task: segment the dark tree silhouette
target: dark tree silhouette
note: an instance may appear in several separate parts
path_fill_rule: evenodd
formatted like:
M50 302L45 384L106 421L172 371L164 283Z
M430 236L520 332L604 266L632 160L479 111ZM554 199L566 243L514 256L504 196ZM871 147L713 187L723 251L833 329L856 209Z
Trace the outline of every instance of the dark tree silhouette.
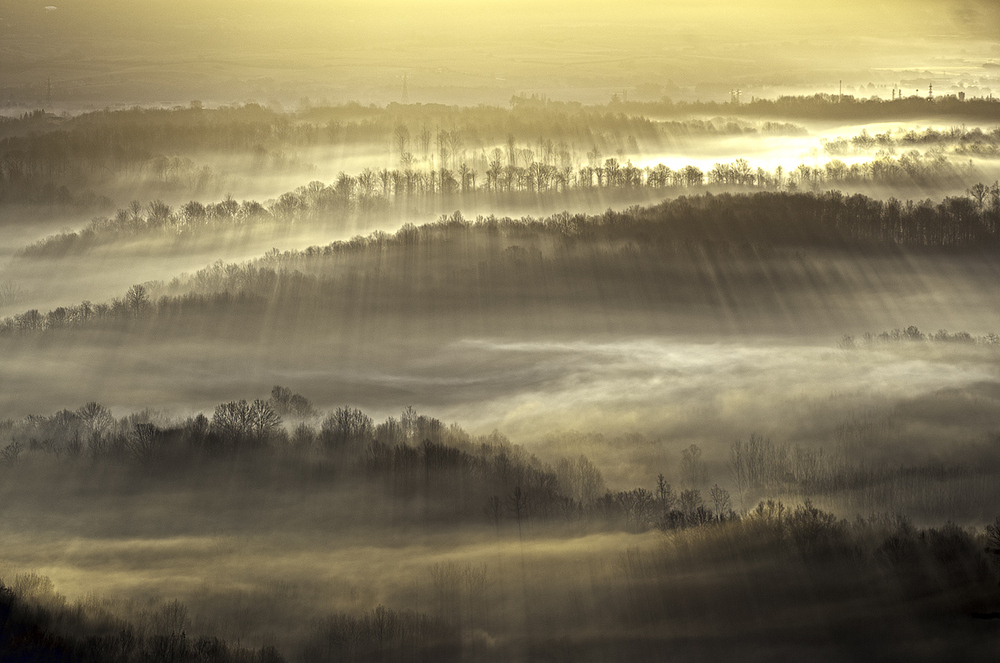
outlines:
M125 298L125 304L131 312L133 316L139 316L144 308L148 305L149 301L146 289L143 285L137 284L132 286L126 293Z
M320 435L321 440L328 448L337 448L352 447L362 445L374 439L375 429L373 420L360 410L353 408L342 408L338 409L323 420Z

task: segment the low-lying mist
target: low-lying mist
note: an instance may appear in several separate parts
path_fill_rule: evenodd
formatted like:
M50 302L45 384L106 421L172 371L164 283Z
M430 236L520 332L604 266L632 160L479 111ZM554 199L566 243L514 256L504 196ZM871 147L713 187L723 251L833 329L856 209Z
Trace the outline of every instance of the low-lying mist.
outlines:
M101 632L94 645L113 648L128 633L139 657L168 641L183 649L217 636L239 647L273 648L271 660L360 660L398 656L417 661L437 646L436 660L533 659L539 651L599 653L606 660L646 659L667 648L684 661L741 652L821 648L831 660L848 660L857 649L915 647L909 626L977 653L991 644L976 619L995 614L997 524L991 524L1000 461L994 443L947 446L919 459L904 449L916 427L931 421L969 424L970 404L992 413L999 392L995 381L988 388L946 389L929 395L935 411L916 419L927 399L854 393L769 407L773 420L836 420L839 446L829 455L751 435L718 450L671 439L673 464L645 458L645 470L662 467L661 475L605 489L599 468L579 453L594 450L618 476L623 452L642 448L643 437L565 433L560 440L571 457L556 457L554 441L537 458L497 433L477 437L409 410L378 425L355 410L342 409L323 417L306 398L276 386L269 400L223 404L208 418L180 420L147 412L116 418L98 404L0 426L15 442L32 433L30 444L3 448L1 517L6 536L0 575L11 589L0 598L40 606L47 612L26 613L59 636L48 647L70 646L71 638ZM243 407L262 413L286 411L288 429L271 418L264 428L234 428L228 414ZM944 513L968 519L974 527L913 525L939 521ZM899 631L864 626L891 617ZM908 340L901 351L929 352Z
M0 25L0 661L74 663L490 663L691 661L988 661L1000 648L1000 311L1000 100L996 7L988 0L902 0L808 4L783 0L627 3L431 0L194 2L65 0L57 5L5 3Z
M842 449L843 422L858 413L883 421L893 434L870 442L868 452L883 459L931 459L958 447L982 445L996 426L987 413L996 404L997 346L916 347L853 351L791 338L723 339L616 337L616 341L590 337L549 339L538 333L529 341L511 338L410 341L394 349L357 346L343 352L335 343L297 340L294 351L259 351L256 344L229 340L223 344L168 341L88 347L82 344L34 347L31 355L8 354L4 378L18 392L4 400L4 415L21 416L96 399L120 414L155 402L157 411L171 416L209 410L219 400L257 397L275 383L292 385L324 409L353 404L381 418L410 405L448 421L458 421L484 434L497 428L535 450L564 455L584 453L596 460L614 484L648 484L656 473L676 466L679 449L698 444L715 463L724 463L730 442L754 433L834 454ZM101 378L107 365L117 367L113 378ZM940 410L921 410L920 403L939 403Z

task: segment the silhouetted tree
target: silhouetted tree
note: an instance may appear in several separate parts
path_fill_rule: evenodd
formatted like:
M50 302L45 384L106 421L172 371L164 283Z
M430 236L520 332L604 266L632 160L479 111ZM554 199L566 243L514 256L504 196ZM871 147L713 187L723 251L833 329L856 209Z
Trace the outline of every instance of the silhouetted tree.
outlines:
M703 452L696 444L692 444L687 448L682 450L681 473L682 479L689 487L699 487L707 481L707 472L701 457Z
M312 416L315 412L311 402L302 395L294 393L288 388L277 385L272 388L270 400L268 402L276 413L280 415L302 417Z
M125 296L125 304L132 313L133 316L138 316L149 303L147 292L145 287L139 283L130 287Z
M249 404L245 399L222 404L216 407L211 424L212 431L223 440L225 448L233 450L258 447L266 443L273 432L280 426L281 420L267 402L258 399Z
M322 423L320 437L323 442L328 448L335 449L362 445L374 439L375 429L372 419L358 409L341 407L326 417Z
M666 481L665 476L661 473L657 478L656 502L659 508L661 520L666 518L669 513L673 511L677 501L677 498L670 484Z

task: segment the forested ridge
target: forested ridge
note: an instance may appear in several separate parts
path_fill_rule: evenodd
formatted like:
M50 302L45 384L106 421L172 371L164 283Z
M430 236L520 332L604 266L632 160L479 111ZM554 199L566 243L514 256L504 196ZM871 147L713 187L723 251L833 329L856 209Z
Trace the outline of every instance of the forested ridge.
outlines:
M219 474L234 474L249 485L275 490L295 481L303 490L311 485L372 490L403 505L389 512L393 522L485 523L497 528L531 522L575 523L585 529L607 529L640 532L652 529L669 530L723 523L775 505L754 506L763 500L829 498L859 490L920 491L920 481L954 480L992 474L1000 465L996 433L977 447L895 466L853 444L871 433L868 416L846 419L838 428L829 450L773 441L756 433L731 443L724 461L733 493L708 478L709 459L696 444L679 450L675 483L649 467L649 486L608 489L600 470L584 455L543 460L498 432L473 436L456 423L448 424L409 408L378 423L360 409L348 406L321 413L306 397L276 385L267 399L236 400L218 404L210 417L201 413L181 419L149 409L119 417L97 402L47 415L31 415L20 420L0 420L0 472L41 473L53 466L81 474L103 465L119 472L99 471L112 484L143 476L165 486L174 483L209 486Z
M346 407L321 415L304 396L277 385L268 399L222 402L213 413L174 421L150 410L118 417L99 404L1 423L0 476L59 477L65 482L100 476L99 485L86 483L73 494L77 500L119 493L131 501L181 486L196 495L218 490L219 476L249 495L252 487L268 491L371 490L358 506L367 526L475 528L502 542L524 545L554 527L561 537L602 530L623 538L651 530L663 532L660 544L648 549L629 548L590 581L603 606L598 612L561 610L543 617L555 625L591 628L613 642L617 629L637 619L660 625L684 618L676 580L690 570L767 560L750 582L770 619L773 607L793 600L782 593L826 584L832 574L854 601L920 620L931 632L959 638L961 656L990 647L994 638L966 638L978 621L998 615L996 585L1000 572L1000 520L980 530L950 524L920 528L901 515L875 512L849 521L814 505L810 498L861 490L895 490L918 496L926 483L989 474L1000 464L995 454L973 467L961 458L900 467L778 443L757 435L732 443L726 463L736 495L717 484L707 487L706 459L696 445L681 450L677 485L660 475L633 489L606 489L600 471L584 457L545 463L497 433L480 437L409 409L378 424L358 409ZM242 598L241 619L267 619L297 633L281 653L271 644L252 649L211 636L212 617L177 600L125 601L91 595L70 603L47 578L33 573L17 574L0 586L0 655L9 660L94 661L225 661L271 663L280 661L475 660L512 644L485 645L471 636L501 624L497 611L511 589L498 581L498 568L447 562L424 568L429 596L424 613L380 606L355 614L321 613L305 624L283 613L281 592ZM860 623L848 638L863 643L871 629ZM879 643L900 647L902 634L883 635ZM628 652L647 652L630 639L620 643ZM571 646L542 640L549 652ZM205 507L223 513L222 501ZM797 570L791 585L787 575L788 567Z
M883 200L833 191L818 195L820 187L829 183L823 170L804 167L790 175L789 182L803 182L808 197L795 190L777 191L774 176L754 172L743 159L729 165L718 164L708 175L712 184L737 186L771 195L748 196L719 195L710 205L690 193L701 187L703 174L660 167L643 170L610 159L601 169L583 168L588 177L572 183L582 192L648 189L661 194L683 194L678 200L651 207L643 218L656 214L669 218L671 228L692 227L706 216L752 217L753 222L738 230L750 241L795 243L802 240L802 232L839 233L846 239L930 246L950 246L993 241L1000 202L1000 186L979 183L968 188L966 196L947 197L943 202ZM236 200L230 196L219 202L206 204L192 200L176 210L158 199L144 205L137 200L111 217L93 219L83 230L52 236L22 249L19 254L28 257L57 256L84 252L122 239L161 237L189 241L213 232L244 231L309 223L321 225L348 216L374 218L396 207L403 209L414 196L435 195L451 173L407 171L366 171L356 178L342 174L333 185L315 181L270 201ZM541 195L566 189L567 180L561 184L534 172L531 187L517 189L516 193ZM504 181L499 164L482 196L510 196L516 176ZM475 203L474 176L466 173L461 187L451 178L452 192L465 195L455 202ZM889 159L876 162L909 178L908 170ZM778 228L791 233L784 241L774 234ZM800 215L803 221L789 224L788 214ZM711 225L726 226L726 220L712 220ZM690 212L691 220L678 218ZM712 212L726 207L727 213ZM710 193L703 200L713 200Z
M107 198L93 192L118 182L144 183L163 192L183 190L208 193L226 184L227 175L203 162L219 154L241 160L240 170L256 174L284 172L301 173L312 169L310 149L375 150L392 156L392 161L424 170L443 170L442 188L461 171L486 170L486 153L503 144L513 160L515 150L522 161L526 150L548 165L582 159L585 150L592 162L603 152L636 151L639 140L649 146L701 136L802 134L804 129L780 123L755 123L728 119L655 122L643 117L579 109L545 112L487 107L462 108L436 105L369 109L356 104L291 113L279 112L254 104L213 109L188 108L100 111L64 118L37 112L0 120L0 202L43 202L94 206L111 204Z
M469 149L481 148L480 140L534 142L541 136L555 141L570 140L582 147L597 141L603 149L612 143L605 140L617 137L683 136L748 134L803 135L806 130L793 124L739 121L721 116L714 119L692 118L662 122L601 107L587 107L577 104L530 108L515 105L511 109L489 106L460 107L437 104L390 105L386 107L364 106L354 103L331 107L314 107L294 112L281 112L253 103L215 108L141 108L99 111L62 118L39 111L16 118L0 118L0 151L19 151L52 159L106 153L127 157L126 145L132 145L134 150L203 150L246 151L258 147L272 149L285 146L348 143L396 143L419 155L436 149L439 132L468 135ZM62 152L52 152L51 146L59 141L67 144Z
M741 159L704 171L699 167L633 166L631 159L644 152L653 153L693 140L743 136L756 138L807 134L804 128L773 121L752 122L722 115L712 118L652 119L646 106L587 107L546 102L516 102L508 109L484 106L469 108L429 105L365 107L356 104L283 113L254 104L213 109L188 108L99 111L65 119L38 112L0 122L0 202L60 203L95 208L111 206L108 194L121 183L161 192L193 191L208 195L225 188L235 174L307 173L333 153L315 153L320 148L348 157L354 150L375 150L382 160L399 165L339 177L337 188L358 188L358 197L413 195L450 195L478 190L497 193L584 190L595 188L686 187L707 184L766 188L840 186L865 184L943 186L961 181L962 168L946 161L944 153L922 154L913 149L953 145L955 157L996 157L996 132L954 127L950 130L855 136L824 142L816 147L834 157L879 149L909 148L905 155L881 154L869 163L848 165L836 158L823 166L803 164L792 170L766 170ZM239 159L239 167L208 165L214 154ZM718 112L743 112L752 105L719 106Z
M229 309L261 312L270 305L291 311L336 312L344 302L358 302L357 293L368 292L366 302L406 302L412 311L460 305L594 299L607 289L610 303L688 301L717 297L718 279L724 277L727 289L773 293L833 281L809 275L820 266L808 267L781 258L781 251L823 250L872 252L891 255L900 250L967 252L991 256L1000 241L1000 199L995 188L982 188L989 195L948 198L939 203L872 199L861 195L762 192L751 194L684 196L660 204L595 215L563 213L542 219L481 217L467 221L459 212L420 227L408 224L395 233L380 232L302 250L274 251L246 264L216 264L165 283L136 284L124 297L98 303L87 302L42 313L34 310L0 320L0 334L19 332L192 312ZM65 235L33 249L43 255L75 237Z

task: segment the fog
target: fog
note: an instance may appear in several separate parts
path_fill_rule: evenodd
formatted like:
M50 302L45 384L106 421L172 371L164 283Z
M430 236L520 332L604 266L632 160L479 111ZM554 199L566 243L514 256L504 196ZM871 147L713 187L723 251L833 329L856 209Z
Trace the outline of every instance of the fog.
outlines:
M89 212L56 206L43 213L26 206L8 208L16 223L8 227L0 281L6 294L0 301L0 315L11 315L32 308L48 310L86 300L103 301L119 294L135 282L166 281L216 261L241 262L273 249L300 249L378 230L392 232L405 223L423 224L458 210L468 218L484 215L542 217L565 211L593 213L660 201L666 192L653 187L651 172L665 166L679 175L687 166L703 170L705 191L745 190L746 185L713 180L715 167L744 162L751 177L770 177L755 186L771 188L798 180L798 187L819 191L837 186L882 198L964 195L971 182L989 182L1000 176L1000 160L955 152L954 140L941 147L907 138L969 131L954 124L891 122L835 125L785 124L774 130L759 122L720 118L664 128L665 133L631 149L613 148L629 141L606 138L600 116L584 123L595 144L560 144L563 162L574 177L543 189L542 184L518 191L490 188L486 154L525 152L528 159L549 159L543 141L507 144L480 137L450 157L453 171L460 160L478 180L464 181L455 190L400 198L399 188L376 207L344 207L332 213L276 218L276 223L195 224L184 218L172 229L137 234L133 228L110 235L94 248L75 249L72 254L15 256L34 244L50 241L55 233L78 233L114 216L111 206ZM153 216L144 200L166 204L178 218L187 202L222 203L225 194L239 201L260 202L267 211L307 181L333 189L346 176L398 172L400 155L387 136L384 148L368 144L322 148L289 146L282 158L296 165L289 172L269 172L244 154L190 153L220 178L210 190L188 188L177 181L168 191L158 188L157 179L140 170L125 189L112 182L98 189L121 213ZM582 182L586 168L601 167L608 159L641 169L649 187L587 187ZM829 179L833 167L866 171L876 160L899 164L900 176L892 180L861 179L846 181ZM426 151L413 170L422 178L435 171L435 155ZM887 137L895 143L854 146L858 137ZM977 136L993 136L995 125L983 124ZM911 176L912 164L931 169L925 175ZM830 145L847 145L851 154ZM474 136L477 130L466 126L465 133ZM671 194L688 193L675 187Z
M1000 22L987 0L797 3L780 0L626 3L427 0L240 2L70 0L54 5L19 3L0 8L0 660L271 663L466 661L988 660L1000 644L993 622L1000 613L1000 320L995 285L1000 277Z
M472 5L455 1L385 2L353 6L313 2L289 3L145 3L141 6L71 0L50 12L37 5L11 6L3 12L5 38L18 50L8 73L12 99L44 95L38 76L47 71L55 84L52 100L67 108L124 103L186 103L192 99L223 102L252 97L293 105L303 97L384 102L401 100L403 73L407 75L410 102L506 103L513 90L536 90L584 101L606 100L612 92L668 83L690 98L726 95L737 85L748 95L803 91L820 85L833 92L841 79L851 87L900 82L931 72L958 81L990 77L981 65L994 59L994 9L989 2L903 1L872 5L858 2L805 6L790 2L714 3L625 3L611 21L600 3L483 2Z
M751 166L773 170L779 166L790 172L801 164L820 168L837 157L848 165L870 161L877 153L879 147L849 155L832 155L824 150L824 142L852 138L865 132L873 136L884 133L897 134L913 131L917 132L934 130L942 133L950 129L950 125L900 122L883 122L860 124L838 124L831 126L824 124L804 123L802 136L728 136L712 141L700 140L678 145L670 152L636 155L635 162L639 167L653 166L662 163L673 168L682 168L687 165L693 165L707 171L717 162L730 162L741 157L751 162ZM991 173L996 173L996 163L985 162ZM982 128L988 132L995 127L987 125ZM923 152L918 144L911 147Z
M997 380L995 347L908 344L857 350L841 348L841 338L912 325L932 334L943 328L985 336L1000 327L989 287L998 272L991 260L929 256L877 257L816 254L805 268L793 256L715 264L700 257L661 285L671 296L664 297L637 284L604 282L602 294L577 285L565 292L561 280L529 281L513 288L514 308L503 295L464 302L469 292L441 287L430 297L393 281L363 286L370 294L364 308L340 299L328 312L310 302L278 299L268 305L162 315L140 325L93 324L5 338L3 411L13 417L52 412L96 400L121 415L151 407L173 417L211 411L219 401L265 396L274 384L289 385L326 411L350 404L381 420L410 406L483 435L497 429L534 449L559 448L564 456L578 451L598 460L606 475L622 485L648 483L658 465L675 466L679 449L694 443L717 453L720 464L731 441L752 433L833 450L839 419L872 401L893 406L952 389L974 395ZM573 430L585 435L640 434L650 439L635 449L547 439ZM932 430L915 430L906 442L917 457L933 453ZM990 424L948 433L964 443L985 440ZM462 259L427 264L438 273L463 273ZM748 298L762 277L775 289L768 298ZM195 274L172 288L182 292L206 278ZM695 274L705 268L716 272L706 284ZM404 278L419 283L425 279L418 270ZM297 264L297 273L310 273L308 264Z

